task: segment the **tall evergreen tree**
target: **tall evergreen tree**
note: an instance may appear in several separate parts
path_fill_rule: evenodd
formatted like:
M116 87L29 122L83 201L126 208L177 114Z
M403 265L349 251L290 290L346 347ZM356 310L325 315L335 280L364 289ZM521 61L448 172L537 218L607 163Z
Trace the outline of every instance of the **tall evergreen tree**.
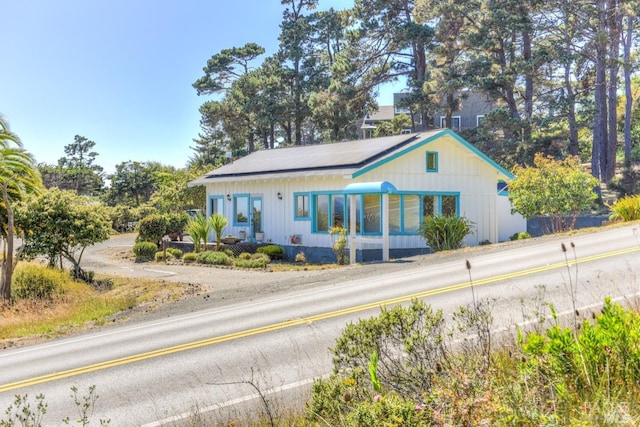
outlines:
M58 188L76 191L79 195L96 195L100 193L104 185L102 176L103 168L95 163L96 158L99 154L93 150L96 144L94 141L90 140L83 136L75 135L73 143L65 146L64 149L66 156L58 159L58 169L62 175Z
M366 72L369 86L373 92L381 84L394 81L400 78L406 78L410 89L411 105L415 105L424 124L428 121L430 97L424 93L423 87L427 76L427 55L433 41L434 31L430 23L419 23L414 19L415 5L414 0L355 0L353 15L360 23L357 32L358 61Z
M286 5L280 27L281 31L279 36L280 46L280 54L283 60L282 64L285 71L285 78L290 88L290 110L288 114L291 119L293 135L288 131L288 138L294 137L292 142L296 145L303 145L303 127L310 114L308 103L311 82L309 78L313 69L315 62L313 55L309 55L309 42L312 31L308 16L303 12L314 10L318 5L318 0L281 0L281 4Z

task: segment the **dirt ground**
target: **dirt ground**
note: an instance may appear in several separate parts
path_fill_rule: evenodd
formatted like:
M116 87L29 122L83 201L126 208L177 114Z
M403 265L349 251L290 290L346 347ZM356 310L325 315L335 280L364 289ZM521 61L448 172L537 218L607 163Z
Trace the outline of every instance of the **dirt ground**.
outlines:
M81 262L83 268L99 274L117 275L132 280L139 278L177 282L184 291L179 299L169 298L152 305L142 305L117 316L117 320L123 322L149 320L231 304L249 301L298 289L306 289L328 284L366 278L448 261L458 260L462 263L479 252L497 251L509 246L531 243L537 239L497 244L393 260L387 263L370 263L342 266L311 266L305 270L297 267L289 271L271 270L250 270L198 265L168 264L157 262L136 263L131 252L135 238L135 234L123 234L111 238L107 241L87 248Z
M131 252L135 238L135 234L123 234L111 238L107 241L87 248L81 260L82 268L100 274L116 275L132 280L140 278L176 282L185 290L179 299L165 301L152 307L142 306L119 316L119 320L124 321L159 318L182 313L186 313L228 304L237 303L301 288L308 288L320 285L346 281L351 279L375 276L383 272L387 273L407 268L407 263L418 265L426 262L426 257L417 257L410 259L396 260L389 263L370 263L351 266L311 266L305 269L297 266L288 271L281 269L253 270L237 269L215 266L206 266L191 264L152 262L136 263Z
M131 252L135 238L135 234L123 234L111 238L107 241L88 248L83 256L81 264L85 270L91 270L98 274L107 274L125 277L129 280L140 278L161 280L179 283L184 292L179 299L168 298L152 306L144 305L117 316L119 321L131 321L148 320L230 304L244 302L297 289L306 289L322 285L366 278L448 261L458 260L462 263L480 252L500 251L512 246L530 244L542 238L510 242L393 260L387 263L370 263L342 266L312 266L306 269L298 267L289 271L271 270L246 270L212 266L173 264L154 262L136 263Z

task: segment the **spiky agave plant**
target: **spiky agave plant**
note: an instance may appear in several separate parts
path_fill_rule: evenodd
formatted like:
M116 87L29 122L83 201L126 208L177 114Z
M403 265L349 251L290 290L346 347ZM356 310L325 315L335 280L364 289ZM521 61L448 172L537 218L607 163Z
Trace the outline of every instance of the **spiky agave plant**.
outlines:
M209 223L215 234L216 242L216 250L220 252L222 235L223 231L227 225L228 221L226 217L220 213L216 212L216 213L212 215L209 219Z
M212 227L209 221L202 214L198 213L198 214L191 218L190 219L185 228L186 232L190 235L193 241L194 245L194 252L198 253L201 249L201 242L203 242L206 250L206 243L209 235L211 231Z

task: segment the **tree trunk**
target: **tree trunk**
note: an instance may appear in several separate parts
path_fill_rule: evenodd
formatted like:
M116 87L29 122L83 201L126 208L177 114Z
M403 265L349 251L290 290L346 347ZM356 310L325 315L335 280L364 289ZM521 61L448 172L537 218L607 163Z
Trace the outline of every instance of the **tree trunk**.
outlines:
M632 66L631 61L631 46L633 39L633 27L634 17L631 15L627 15L627 26L624 41L624 76L625 96L626 100L625 105L624 136L624 155L625 166L630 165L631 159L631 150L632 146L631 133L631 121L633 101L631 86L631 70Z
M607 38L606 27L606 4L605 0L599 0L598 4L600 12L595 36L596 42L596 59L595 63L596 73L596 77L594 93L594 124L592 148L592 174L601 181L603 177L601 168L605 166L607 138L607 98L606 75L606 42Z
M0 293L3 299L11 302L12 284L12 278L14 267L14 215L8 195L8 180L2 184L2 195L6 210L7 216L7 236L5 256L2 265L0 289Z
M275 143L275 125L273 122L270 124L269 135L269 147L270 149L274 149Z
M617 147L617 95L618 83L619 61L621 15L618 9L617 0L609 0L608 8L609 22L609 48L608 69L609 73L608 84L608 129L605 158L605 168L601 172L604 182L610 181L615 175L615 171Z
M569 151L571 155L576 156L579 154L578 132L576 116L575 101L575 93L573 88L571 68L573 61L571 57L571 50L573 45L573 41L570 35L569 31L570 15L568 1L563 1L562 7L564 30L564 49L563 56L566 58L564 62L564 85L566 92L566 101L567 115L569 130Z

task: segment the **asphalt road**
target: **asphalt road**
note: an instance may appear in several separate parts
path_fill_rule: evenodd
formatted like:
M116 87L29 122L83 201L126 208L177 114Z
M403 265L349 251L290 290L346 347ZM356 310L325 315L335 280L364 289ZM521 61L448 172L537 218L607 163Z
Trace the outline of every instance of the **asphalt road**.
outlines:
M255 385L270 398L289 399L293 396L304 396L313 379L330 372L331 362L328 350L346 323L379 313L380 307L406 303L415 298L422 299L449 315L458 307L479 298L492 300L496 329L507 329L516 324L526 325L534 322L544 309L540 301L552 303L559 312L573 313L577 307L581 317L589 317L607 295L625 303L634 300L638 294L640 238L637 224L593 233L535 241L528 244L465 252L464 259L469 261L471 269L458 257L424 257L428 261L369 266L376 274L357 274L365 270L351 269L347 275L311 276L307 284L232 303L221 303L205 310L120 326L31 346L0 351L0 408L8 407L15 394L44 394L49 406L44 425L58 425L64 416L74 416L76 410L69 397L69 390L73 385L83 391L94 384L100 397L95 405L93 419L110 418L115 426L136 426L179 425L195 413L213 420L245 401L255 402ZM567 252L561 250L563 242Z

